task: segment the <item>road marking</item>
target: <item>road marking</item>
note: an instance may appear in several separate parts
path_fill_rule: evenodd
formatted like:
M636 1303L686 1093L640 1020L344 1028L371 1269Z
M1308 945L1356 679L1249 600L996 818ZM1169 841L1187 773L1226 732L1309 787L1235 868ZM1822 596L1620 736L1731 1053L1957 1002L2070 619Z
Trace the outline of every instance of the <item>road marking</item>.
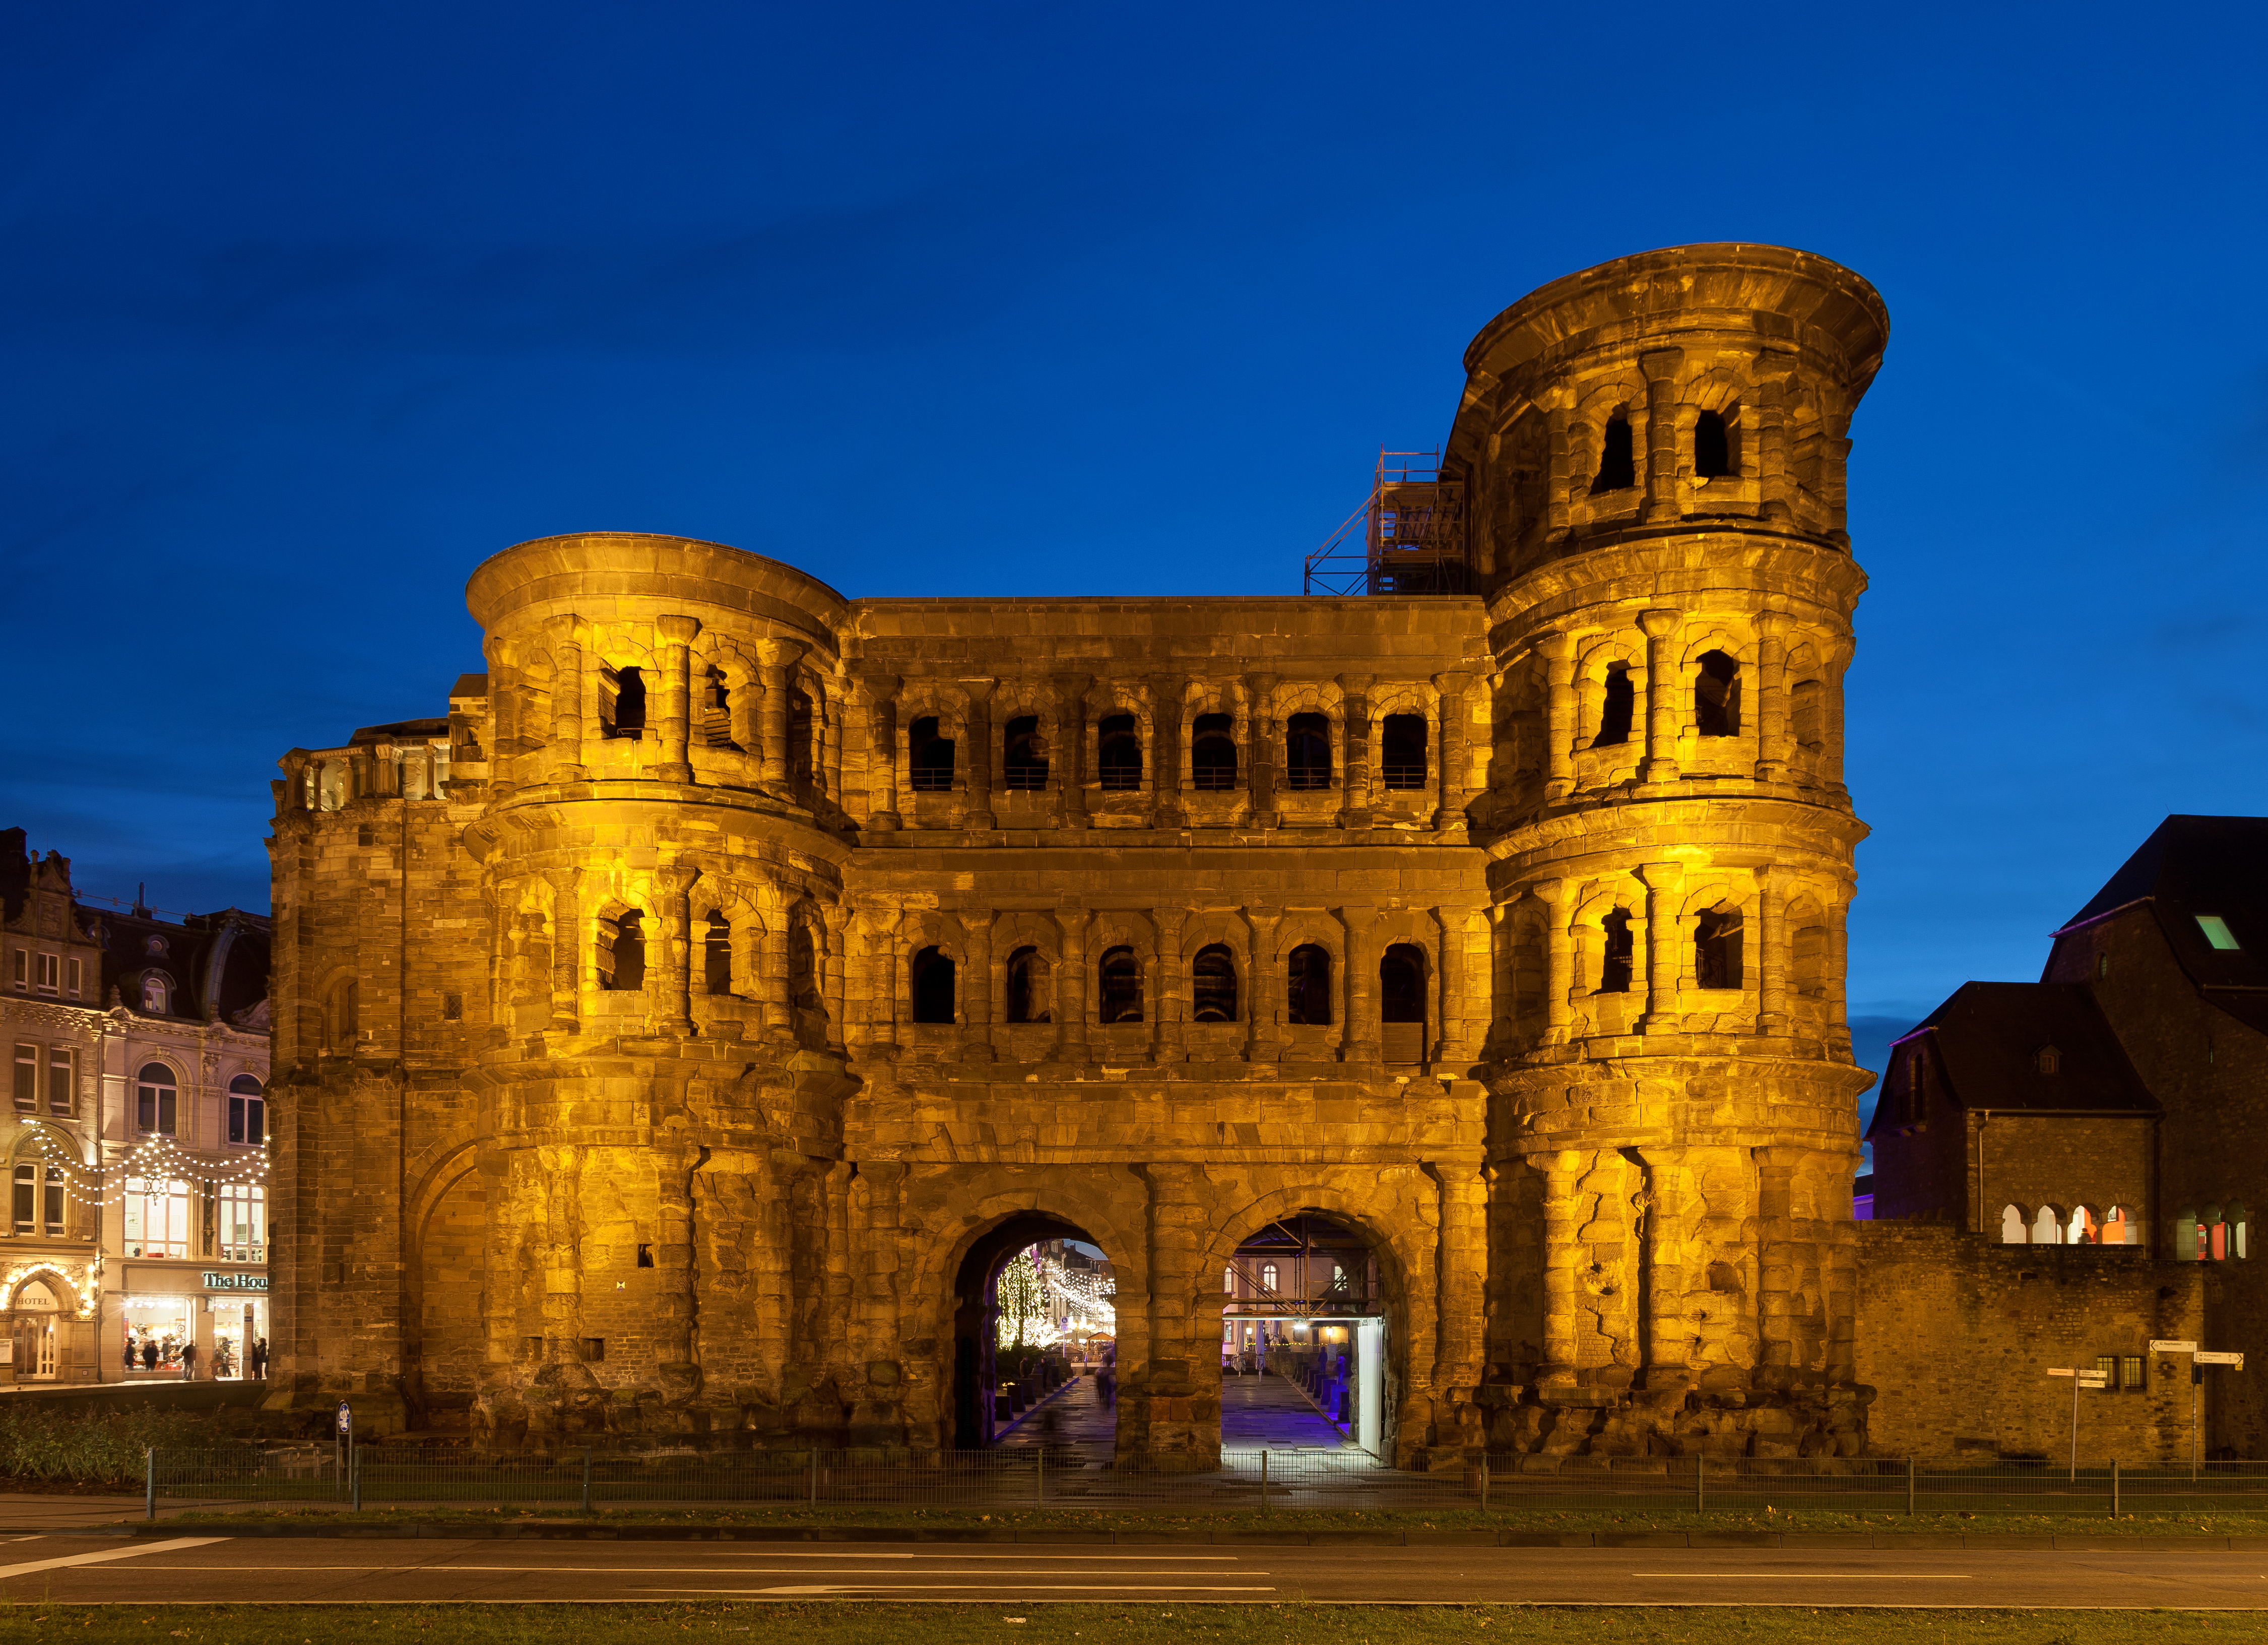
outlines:
M298 1573L387 1572L572 1575L596 1576L637 1574L665 1574L733 1575L821 1574L915 1575L914 1572L880 1572L862 1565L829 1568L798 1567L737 1567L727 1572L711 1568L578 1566L506 1567L450 1563L416 1565L265 1565L227 1567L208 1565L151 1565L131 1568L131 1574L144 1572L290 1575ZM1116 1572L1056 1569L1003 1571L1005 1575L1116 1575ZM1202 1571L1154 1570L1139 1573L1144 1575L1216 1575L1219 1573ZM1240 1574L1269 1575L1269 1571L1255 1570ZM972 1575L979 1573L943 1573Z
M0 1567L0 1580L53 1569L72 1568L189 1548L226 1540L221 1538L190 1538L170 1539L156 1543Z
M693 1589L649 1589L644 1591L794 1597L807 1597L856 1593L911 1593L945 1591L1024 1592L1051 1591L1192 1593L1269 1593L1278 1591L1271 1586L1226 1586L1149 1584L1021 1584L911 1582L900 1584L819 1584L781 1586L754 1590L729 1590L711 1587Z
M1696 1571L1668 1573L1632 1572L1634 1577L1674 1580L1702 1579L1796 1580L1830 1579L1974 1580L1973 1574L1958 1573L1837 1572L1713 1572Z

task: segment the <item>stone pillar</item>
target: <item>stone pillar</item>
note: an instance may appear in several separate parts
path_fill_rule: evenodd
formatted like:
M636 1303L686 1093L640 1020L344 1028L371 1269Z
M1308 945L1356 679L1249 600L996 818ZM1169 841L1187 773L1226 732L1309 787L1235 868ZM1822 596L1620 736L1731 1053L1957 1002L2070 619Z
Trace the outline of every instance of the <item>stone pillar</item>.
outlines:
M1465 1451L1483 1444L1481 1414L1475 1399L1484 1368L1484 1350L1483 1325L1489 1265L1485 1223L1485 1192L1477 1164L1462 1162L1434 1161L1426 1167L1438 1185L1440 1214L1438 1309L1432 1380L1435 1398L1431 1445L1437 1450Z
M585 732L582 704L585 669L577 617L563 615L547 620L543 627L552 667L547 780L563 782L580 781L585 774L582 766L582 745Z
M658 1031L665 1036L684 1038L693 1035L690 1000L698 944L692 928L691 892L700 871L690 864L663 865L652 872L651 881L656 903L659 970L652 1007Z
M571 1035L578 1027L580 980L583 974L584 923L581 917L580 871L558 868L545 874L553 892L551 1004L549 1032Z
M1266 906L1248 906L1245 911L1249 931L1250 960L1242 1007L1248 1019L1247 1059L1255 1064L1277 1062L1281 1057L1280 1022L1283 1013L1283 962L1277 957L1277 935L1282 910Z
M775 795L791 795L792 786L787 767L787 701L793 665L803 648L793 642L769 639L758 642L762 695L759 712L759 783Z
M1162 673L1151 677L1152 741L1148 773L1152 826L1175 830L1184 825L1186 819L1181 798L1181 786L1187 762L1183 749L1184 737L1183 706L1186 692L1183 676Z
M1186 1059L1186 1028L1193 1011L1193 980L1189 959L1183 955L1182 933L1189 911L1167 906L1152 910L1157 939L1156 973L1147 997L1152 1003L1145 1013L1151 1025L1155 1060L1174 1064Z
M760 717L761 687L758 669L736 653L719 665L726 669L728 737L738 751L747 759L755 760L760 748Z
M1584 1265L1578 1234L1585 1221L1580 1185L1587 1161L1579 1150L1565 1149L1535 1156L1531 1162L1543 1179L1543 1360L1538 1380L1546 1390L1572 1391L1578 1368L1578 1273Z
M1852 1059L1852 1037L1847 1021L1847 911L1854 886L1847 881L1838 885L1826 911L1828 921L1828 945L1826 988L1828 1009L1828 1040L1831 1054L1845 1061Z
M897 1012L895 909L861 907L857 910L854 926L860 938L858 968L865 997L865 1031L877 1056L894 1055L897 1045Z
M1647 638L1647 683L1646 755L1640 779L1647 783L1675 781L1680 773L1675 753L1678 737L1681 675L1674 653L1675 640L1682 626L1682 612L1667 609L1650 609L1640 614L1639 623Z
M1647 889L1646 915L1647 925L1647 1007L1638 1027L1643 1034L1676 1032L1682 1025L1676 1004L1681 978L1679 946L1680 925L1677 904L1683 871L1683 865L1675 861L1645 863L1638 872Z
M1570 635L1551 632L1538 638L1535 653L1544 660L1546 680L1543 775L1546 802L1565 800L1575 787L1576 771L1574 743L1577 733L1577 698L1574 684L1574 642Z
M1705 1288L1702 1280L1685 1272L1687 1255L1691 1249L1688 1218L1683 1148L1648 1145L1634 1151L1645 1170L1644 1206L1638 1239L1646 1298L1640 1360L1642 1385L1652 1391L1681 1388L1690 1383L1689 1357L1692 1334L1683 1302L1688 1295Z
M1344 931L1345 974L1343 984L1344 1031L1342 1036L1343 1060L1373 1064L1382 1059L1379 989L1381 956L1376 931L1377 909L1372 904L1347 904L1339 911Z
M1674 523L1683 516L1683 500L1678 494L1679 471L1675 374L1683 358L1682 350L1674 348L1649 350L1639 355L1639 365L1646 379L1647 428L1646 495L1642 518L1646 524Z
M1373 677L1365 675L1343 675L1337 677L1342 694L1344 751L1342 763L1343 804L1337 821L1340 828L1360 830L1370 828L1372 799L1371 724L1367 696Z
M1789 945L1786 914L1788 871L1781 867L1766 867L1755 874L1758 893L1758 986L1759 1011L1756 1031L1763 1036L1779 1037L1790 1032L1787 990Z
M1845 708L1844 678L1853 654L1854 642L1846 635L1836 643L1822 671L1824 747L1819 764L1819 778L1837 799L1848 800L1844 777Z
M1440 832L1453 832L1465 827L1465 803L1470 762L1469 749L1469 707L1467 696L1473 680L1469 673L1452 671L1432 676L1440 698L1440 732L1438 741L1438 783L1439 802L1434 828Z
M830 1051L844 1050L850 1008L848 962L850 917L843 904L827 904L821 910L828 944L823 961L822 997L828 1014L827 1045Z
M868 802L868 827L887 832L901 827L896 786L897 742L895 722L895 697L901 682L896 675L870 676L862 682L862 690L871 697L866 774Z
M1050 774L1058 786L1057 827L1075 830L1087 826L1086 756L1088 737L1086 697L1091 682L1090 675L1067 674L1053 676L1057 704L1057 747L1053 753Z
M1554 877L1536 882L1529 889L1546 907L1546 962L1545 992L1546 1027L1543 1042L1550 1045L1566 1042L1572 1020L1573 957L1571 931L1573 903L1565 882Z
M987 907L958 911L964 932L964 963L957 977L961 1018L960 1055L964 1062L989 1062L994 1059L991 948L990 939L993 911Z
M1554 394L1546 411L1546 439L1548 468L1545 527L1548 542L1556 542L1565 540L1571 528L1571 497L1575 478L1571 470L1570 413L1562 394Z
M691 701L690 645L702 627L697 619L685 616L666 616L657 619L660 668L659 759L651 773L659 780L686 782L693 780L689 757Z
M903 1184L908 1168L901 1161L860 1160L852 1224L857 1234L854 1347L865 1369L865 1398L854 1403L850 1436L852 1445L895 1446L905 1443L906 1359L898 1280L904 1253L912 1247L902 1226Z
M1756 620L1758 636L1757 700L1753 711L1756 726L1758 756L1754 771L1759 782L1779 782L1786 780L1791 759L1789 699L1786 680L1787 635L1792 620L1783 613L1764 612Z
M1281 761L1273 693L1278 677L1270 673L1246 676L1249 701L1248 778L1251 798L1251 826L1264 829L1277 827L1280 820L1277 814L1277 775Z
M961 680L967 697L967 756L961 763L965 790L964 829L988 831L996 826L992 799L996 785L993 750L994 736L989 698L998 682L991 678Z
M766 1040L777 1046L791 1046L794 1040L788 942L792 914L785 898L764 922L759 948L758 981Z
M1791 1194L1793 1164L1800 1151L1785 1147L1756 1149L1757 1180L1756 1240L1759 1272L1757 1386L1785 1389L1791 1380L1793 1339L1791 1299L1795 1280Z
M1462 909L1434 910L1439 929L1439 950L1440 957L1440 1030L1433 1060L1452 1076L1466 1073L1476 1055L1471 1030L1470 963L1466 912Z
M1758 378L1755 397L1756 432L1756 470L1758 477L1761 517L1769 523L1786 524L1792 517L1790 476L1786 454L1786 379L1778 375L1764 375Z
M1145 1364L1121 1368L1125 1391L1121 1402L1136 1404L1132 1424L1122 1423L1122 1435L1130 1427L1152 1457L1183 1457L1202 1464L1218 1459L1219 1355L1196 1340L1198 1261L1203 1258L1213 1189L1200 1166L1178 1163L1151 1163L1139 1168L1149 1186L1147 1254L1149 1349Z
M1085 908L1067 899L1058 904L1057 920L1062 934L1061 962L1055 971L1056 1019L1060 1027L1059 1040L1063 1059L1076 1066L1088 1061L1087 1007L1088 993L1085 948L1089 917Z
M1850 410L1829 409L1823 418L1823 487L1828 516L1829 537L1847 550L1849 544L1847 524L1847 461L1853 444L1847 435L1850 420Z

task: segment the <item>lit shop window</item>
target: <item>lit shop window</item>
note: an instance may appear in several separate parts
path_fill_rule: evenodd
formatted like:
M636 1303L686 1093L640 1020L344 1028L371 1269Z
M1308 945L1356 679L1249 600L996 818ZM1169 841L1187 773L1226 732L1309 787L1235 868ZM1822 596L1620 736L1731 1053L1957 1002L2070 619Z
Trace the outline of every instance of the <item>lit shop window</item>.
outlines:
M264 1260L265 1239L264 1184L225 1184L218 1192L220 1258L226 1261L257 1262Z
M188 1257L190 1253L190 1191L186 1179L128 1177L122 1203L124 1239L129 1257Z

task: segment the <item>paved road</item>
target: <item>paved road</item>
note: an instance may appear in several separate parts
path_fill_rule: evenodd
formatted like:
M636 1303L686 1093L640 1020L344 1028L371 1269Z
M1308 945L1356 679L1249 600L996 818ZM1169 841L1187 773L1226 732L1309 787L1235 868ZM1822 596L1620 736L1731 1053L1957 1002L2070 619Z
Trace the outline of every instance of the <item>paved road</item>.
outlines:
M1436 1547L1006 1547L959 1550L904 1545L757 1545L657 1541L611 1544L492 1540L176 1538L154 1541L63 1535L0 1540L0 1600L146 1604L171 1601L530 1601L839 1597L1029 1604L1061 1601L1182 1604L1291 1599L1640 1604L1857 1604L1906 1606L2268 1607L2268 1554L2116 1546L2089 1550L1952 1552Z

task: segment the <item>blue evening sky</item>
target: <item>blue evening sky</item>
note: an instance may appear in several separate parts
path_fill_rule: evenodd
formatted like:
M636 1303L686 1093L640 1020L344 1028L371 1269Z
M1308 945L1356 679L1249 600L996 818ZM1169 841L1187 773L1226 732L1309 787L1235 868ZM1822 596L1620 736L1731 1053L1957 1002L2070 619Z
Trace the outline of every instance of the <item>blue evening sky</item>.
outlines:
M102 7L13 5L0 18L0 537L11 681L0 819L74 858L83 887L179 909L267 905L263 831L275 756L372 723L443 712L449 682L482 663L460 591L474 564L510 542L569 529L636 528L709 536L794 562L851 594L1280 593L1362 492L1376 448L1436 445L1457 402L1462 349L1489 318L1539 283L1619 254L1687 240L1777 240L1840 259L1878 284L1894 316L1889 361L1853 426L1852 529L1870 578L1849 687L1850 786L1870 823L1851 944L1854 1011L1902 1026L1964 979L2036 977L2045 941L2167 812L2259 812L2268 758L2261 492L2268 470L2260 11L2232 6L1007 7L395 4L373 7L129 1Z

